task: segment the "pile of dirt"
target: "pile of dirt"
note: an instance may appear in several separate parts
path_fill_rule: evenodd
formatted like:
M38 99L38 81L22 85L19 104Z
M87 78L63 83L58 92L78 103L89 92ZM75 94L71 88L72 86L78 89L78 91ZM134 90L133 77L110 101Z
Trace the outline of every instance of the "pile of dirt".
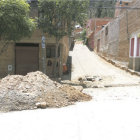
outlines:
M25 76L17 75L10 75L0 80L0 111L11 111L18 110L33 109L37 108L56 107L62 107L67 106L73 104L78 101L88 101L92 98L90 96L80 92L80 91L74 88L67 85L61 85L61 84L51 80L48 76L47 76L41 72L37 71L38 72L33 72L29 73Z

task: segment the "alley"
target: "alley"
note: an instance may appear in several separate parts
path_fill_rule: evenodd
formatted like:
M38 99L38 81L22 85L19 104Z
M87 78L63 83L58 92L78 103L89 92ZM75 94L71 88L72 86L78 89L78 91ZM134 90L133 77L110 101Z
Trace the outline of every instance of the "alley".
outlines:
M80 44L76 44L74 50L70 54L72 57L73 66L72 77L72 81L80 77L84 77L85 75L96 76L100 76L107 79L105 84L109 83L112 84L134 84L131 86L104 88L91 88L85 89L82 91L89 94L94 98L88 102L81 102L74 105L62 108L30 110L18 112L2 113L0 115L0 128L1 136L0 136L2 140L140 140L140 113L139 109L140 103L140 85L134 85L140 83L140 78L136 76L133 76L126 72L121 70L106 62L92 52L90 52L86 46Z

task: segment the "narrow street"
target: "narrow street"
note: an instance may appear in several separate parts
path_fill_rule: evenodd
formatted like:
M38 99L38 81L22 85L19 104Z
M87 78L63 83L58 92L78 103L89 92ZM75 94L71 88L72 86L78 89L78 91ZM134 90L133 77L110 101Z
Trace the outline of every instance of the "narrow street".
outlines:
M120 86L105 88L90 88L84 89L84 92L89 94L94 98L88 102L81 102L71 106L58 109L52 109L36 110L6 113L0 113L0 128L1 136L0 136L2 140L140 140L140 113L139 109L140 103L140 86L137 84L140 84L140 77L130 75L130 74L113 66L102 59L92 52L90 52L86 46L80 44L76 44L73 51L69 52L72 57L72 80L76 80L80 77L89 76L98 76L102 77L104 81L102 84L113 84L115 85L122 84L126 86Z
M98 56L93 52L92 52L84 45L80 44L76 44L73 51L70 52L70 54L72 57L72 80L77 79L80 77L89 76L100 76L106 79L107 84L135 84L140 83L140 77L134 76L118 68L107 62Z

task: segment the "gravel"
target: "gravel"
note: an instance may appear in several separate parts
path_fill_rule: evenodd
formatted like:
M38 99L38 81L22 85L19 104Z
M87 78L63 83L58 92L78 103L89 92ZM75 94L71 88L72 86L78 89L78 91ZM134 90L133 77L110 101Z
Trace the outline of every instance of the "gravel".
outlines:
M48 76L47 76L41 72L37 71L38 72L33 72L29 73L25 76L17 75L10 75L0 80L0 111L4 112L11 111L19 110L34 109L38 108L55 107L62 107L67 106L73 104L78 101L87 101L91 99L91 96L85 94L74 88L67 85L61 85L61 84L51 80Z

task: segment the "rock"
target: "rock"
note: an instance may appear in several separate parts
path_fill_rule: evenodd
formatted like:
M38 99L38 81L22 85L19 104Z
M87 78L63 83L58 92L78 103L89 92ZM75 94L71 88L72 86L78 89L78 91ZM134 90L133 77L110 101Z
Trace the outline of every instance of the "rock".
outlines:
M81 86L71 86L78 90L82 92L83 91L83 87Z
M36 103L36 105L37 108L45 109L47 107L47 103L45 102L40 102Z
M98 88L104 88L104 86L102 85L98 85Z
M7 111L22 110L38 108L55 107L59 106L60 107L66 106L78 101L87 101L91 99L90 95L85 95L81 92L79 92L83 90L82 86L77 88L80 90L75 89L70 86L69 85L65 86L57 82L53 81L47 76L41 72L37 71L38 72L31 72L24 76L18 75L10 75L0 80L0 111ZM76 96L76 101L75 99Z
M93 88L98 88L98 86L93 86Z

